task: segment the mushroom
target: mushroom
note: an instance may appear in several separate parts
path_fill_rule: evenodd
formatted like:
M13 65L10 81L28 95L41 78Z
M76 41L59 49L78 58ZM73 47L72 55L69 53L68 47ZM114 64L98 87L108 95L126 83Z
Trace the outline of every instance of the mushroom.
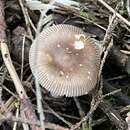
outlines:
M94 43L94 41L84 32L79 28L71 25L61 24L59 25L55 25L50 27L43 30L40 34L35 40L30 49L29 56L29 61L32 72L34 76L42 86L52 93L53 95L60 96L65 96L63 95L70 97L75 96L79 96L87 94L92 90L95 88L97 81L99 71L100 61L100 49L98 45Z

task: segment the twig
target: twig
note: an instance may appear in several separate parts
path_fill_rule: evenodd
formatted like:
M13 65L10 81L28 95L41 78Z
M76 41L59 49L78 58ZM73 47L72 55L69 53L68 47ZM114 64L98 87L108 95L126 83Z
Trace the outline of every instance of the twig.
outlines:
M96 120L93 120L92 126L96 126L101 124L106 121L107 121L107 118L105 116L101 118Z
M7 70L4 66L4 71L2 77L1 75L0 86L0 105L4 104L3 103L2 99L2 95L3 87L2 87L7 73Z
M110 20L108 27L106 31L106 33L103 40L103 46L107 46L105 45L108 44L110 42L112 35L113 32L118 22L118 21L115 14L114 14Z
M102 59L101 62L99 73L99 78L101 75L102 71L106 58L108 54L108 53L112 47L113 45L113 40L112 38L109 44L106 49L106 51L105 51ZM105 42L104 41L104 43L105 43Z
M78 98L74 97L74 100L78 109L80 117L82 118L86 115L85 114L78 100Z
M3 90L1 86L0 87L0 106L2 103L2 92Z
M32 125L40 126L40 122L38 121L34 122L36 121L31 121L26 119L20 118L22 117L17 117L17 118L11 115L13 114L9 113L7 114L9 115L4 116L6 115L0 115L0 122L7 121L12 121L10 122L14 121L12 122L18 122L27 124ZM55 130L70 130L68 128L62 127L62 126L47 122L45 122L45 128Z
M44 129L44 124L43 120L44 122L44 117L42 103L41 102L42 98L39 84L37 81L37 79L35 79L35 83L36 89L37 95L36 93L37 97L37 102L38 112L40 117L41 129L44 130L45 128ZM50 8L48 7L46 8L42 11L41 9L41 13L40 18L37 25L36 38L38 36L41 30L43 24L42 23L43 19L46 15L46 14ZM55 0L51 0L49 4L52 5L54 4ZM33 42L35 42L34 40Z
M9 90L6 86L2 85L2 88L5 90L14 97L18 99L20 98L13 92Z
M19 78L13 65L11 59L7 44L6 45L6 40L5 29L7 29L2 27L4 26L0 26L0 30L5 33L1 33L0 38L0 45L1 49L2 57L6 66L13 81L17 92L20 98L21 104L21 108L23 108L21 112L23 112L22 117L23 115L28 119L33 120L37 120L36 116L31 103L29 99L30 98L28 98L23 86L22 85L22 84ZM3 20L2 22L4 23L6 21L4 21L4 16L2 12L1 14L1 9L4 13L3 6L0 6L0 16L3 18L2 20ZM32 130L36 130L38 128L33 125L31 126ZM1 5L2 1L0 1L0 5ZM31 113L31 117L30 115Z
M14 122L13 126L13 130L17 130L17 124L19 123L15 122ZM16 119L19 115L19 108L17 108L16 111Z
M122 50L120 50L123 54L130 55L130 51Z
M65 117L75 120L80 120L80 118L72 115L68 115L63 113L58 112L58 114L64 117ZM44 112L47 113L53 114L54 113L50 111L52 110L45 110L44 108Z
M106 33L103 41L103 45L106 45L107 43L107 47L103 56L103 58L101 62L99 73L99 80L100 80L102 69L105 62L106 57L108 53L108 52L112 46L113 44L112 39L111 41L112 33L112 32L117 24L116 17L114 14L110 22L107 31L106 29ZM88 113L83 119L74 126L71 127L71 130L74 130L78 128L84 121L88 120L89 116L90 118L91 116L98 106L102 101L103 98L102 93L102 89L103 85L102 84L100 85L100 89L97 94L96 92L95 95L93 93L93 99L92 99L90 111ZM102 83L102 81L100 82Z
M112 37L112 33L116 26L118 22L116 18L115 14L114 14L111 19L107 29L106 32L106 33L103 40L103 46L106 46L106 49L104 50L104 54L102 59L101 62L99 73L99 77L101 75L102 69L104 65L106 58L108 54L108 53L112 47L113 45L113 40L111 39Z
M23 79L23 73L24 61L24 55L25 43L25 35L23 36L22 47L22 55L21 60L22 58L21 63L21 75L20 78L22 82Z
M35 32L36 34L37 32L36 28L31 19L29 15L28 10L26 10L26 14L29 22L31 26Z
M119 93L115 93L113 96L120 99L121 103L122 101L124 105L130 104L130 97L125 94L121 92L117 92ZM105 80L104 82L104 87L107 93L111 92L112 91L116 90L116 88L115 88L107 82Z
M127 0L126 7L128 14L129 18L130 16L130 0Z
M3 104L2 105L0 108L0 114L5 114L15 109L15 104L17 101L15 100L17 99L12 96ZM0 123L2 123L1 121Z
M99 104L100 109L104 110L103 111L109 118L119 130L126 130L127 129L127 125L125 121L124 121L116 110L114 110L108 102L104 100L104 101Z
M50 7L46 7L42 12L41 10L41 13L39 21L37 25L37 30L38 34L37 35L40 33L42 25L43 18L45 17L47 12L49 11ZM52 6L55 2L55 0L50 0L49 5Z
M0 0L0 41L1 39L4 40L2 39L6 40L6 34L5 33L6 25L4 17L5 13L4 12L4 0Z
M80 127L81 124L89 119L90 116L91 118L91 116L95 110L96 110L99 105L100 107L100 103L102 103L104 97L109 96L110 92L107 96L107 94L105 95L100 95L100 93L99 93L94 97L93 98L93 99L91 103L91 107L89 112L88 113L80 122L76 123L76 125L73 125L71 128L71 130L75 130ZM120 91L115 91L110 94L113 94L118 92ZM124 128L126 126L122 127ZM125 129L121 129L123 130ZM98 94L99 94L99 95L98 96ZM124 123L124 122L123 121L123 123ZM122 126L122 125L121 124L121 126Z
M27 9L24 7L23 2L22 0L19 0L19 3L21 7L25 20L26 26L27 26L27 30L30 36L31 40L33 40L33 36L30 28L29 21L27 15L28 17L27 13Z
M111 92L104 95L103 94L103 98L107 97L108 96L113 95L117 93L121 92L121 89L116 89L118 90L115 90Z
M76 123L76 125L73 125L70 130L75 130L80 127L82 123L88 120L89 118L97 108L100 103L102 100L102 98L98 97L94 97L91 104L92 104L91 108L89 112L87 114L80 122ZM94 100L97 99L97 101ZM93 103L94 103L94 104L93 105Z
M60 120L65 123L68 127L72 127L72 124L71 123L67 121L62 117L58 114L51 108L50 107L44 100L43 103L44 101L44 105L45 103L48 108L53 114L54 115Z
M26 97L27 98L26 92L25 91L21 83L21 81L20 81L18 76L16 72L12 63L8 48L5 42L4 41L0 43L1 47L2 56L6 66L9 72L12 79L13 79L16 89L17 92L20 98Z
M21 109L22 107L21 111L22 109L21 113L22 111L22 116L24 116L24 114L27 115L31 113L32 114L30 117L30 115L26 117L25 115L25 117L32 120L36 120L37 118L35 116L35 112L33 110L32 105L28 99L28 98L24 89L16 72L12 63L9 52L8 48L5 42L2 42L1 45L1 50L3 59L8 70L10 74L11 78L12 78L16 88L16 90L21 100ZM32 126L32 130L36 128L33 128L36 126Z
M42 98L41 89L37 79L35 80L36 92L37 104L37 108L40 119L40 121L41 127L40 125L41 129L41 130L45 130L44 121L45 119L43 111L42 102Z
M59 3L58 5L58 3L54 4L58 7L59 4L61 5L59 6L63 7L60 9L64 9L66 12L67 13L68 12L73 14L89 22L90 23L91 23L103 30L106 31L106 28L105 28L97 23L92 21L92 20L87 18L87 17L81 15L79 10L80 10L80 8L78 9L74 9L70 7L72 6L67 6L63 4L65 3ZM57 12L56 8L54 11Z
M117 12L110 6L105 2L102 0L98 0L101 4L105 6L108 10L114 14L121 20L130 27L130 22L122 16Z

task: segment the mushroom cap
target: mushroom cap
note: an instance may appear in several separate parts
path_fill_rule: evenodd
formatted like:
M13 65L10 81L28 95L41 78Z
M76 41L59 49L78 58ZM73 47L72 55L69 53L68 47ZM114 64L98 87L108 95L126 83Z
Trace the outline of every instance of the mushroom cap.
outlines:
M35 40L30 49L29 56L29 61L31 69L33 74L37 79L40 84L54 95L59 96L64 96L64 95L69 97L76 96L80 96L88 93L89 92L96 86L99 69L100 63L100 50L99 48L89 36L79 28L71 25L61 24L59 25L55 25L43 30L40 34Z

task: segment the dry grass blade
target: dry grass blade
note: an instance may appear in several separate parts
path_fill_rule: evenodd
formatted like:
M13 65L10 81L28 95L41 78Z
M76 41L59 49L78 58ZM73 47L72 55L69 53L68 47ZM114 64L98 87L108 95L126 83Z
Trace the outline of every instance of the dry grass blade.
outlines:
M8 70L11 76L11 77L13 80L16 87L17 93L19 94L20 98L27 97L26 93L24 89L18 76L12 63L8 48L5 42L1 42L1 50L3 59Z

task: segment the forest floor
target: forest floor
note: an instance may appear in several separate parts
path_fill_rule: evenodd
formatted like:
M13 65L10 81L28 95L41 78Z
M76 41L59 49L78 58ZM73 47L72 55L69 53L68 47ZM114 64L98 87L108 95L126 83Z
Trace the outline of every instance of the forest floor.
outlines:
M0 0L0 44L1 48L0 63L0 130L38 130L42 129L59 130L130 130L130 56L130 0L61 0L7 0ZM29 50L31 45L42 30L54 24L67 24L79 27L85 32L91 35L97 42L102 49L101 56L101 62L97 84L93 92L92 92L87 95L76 97L56 97L43 88L40 87L32 74L29 64Z

